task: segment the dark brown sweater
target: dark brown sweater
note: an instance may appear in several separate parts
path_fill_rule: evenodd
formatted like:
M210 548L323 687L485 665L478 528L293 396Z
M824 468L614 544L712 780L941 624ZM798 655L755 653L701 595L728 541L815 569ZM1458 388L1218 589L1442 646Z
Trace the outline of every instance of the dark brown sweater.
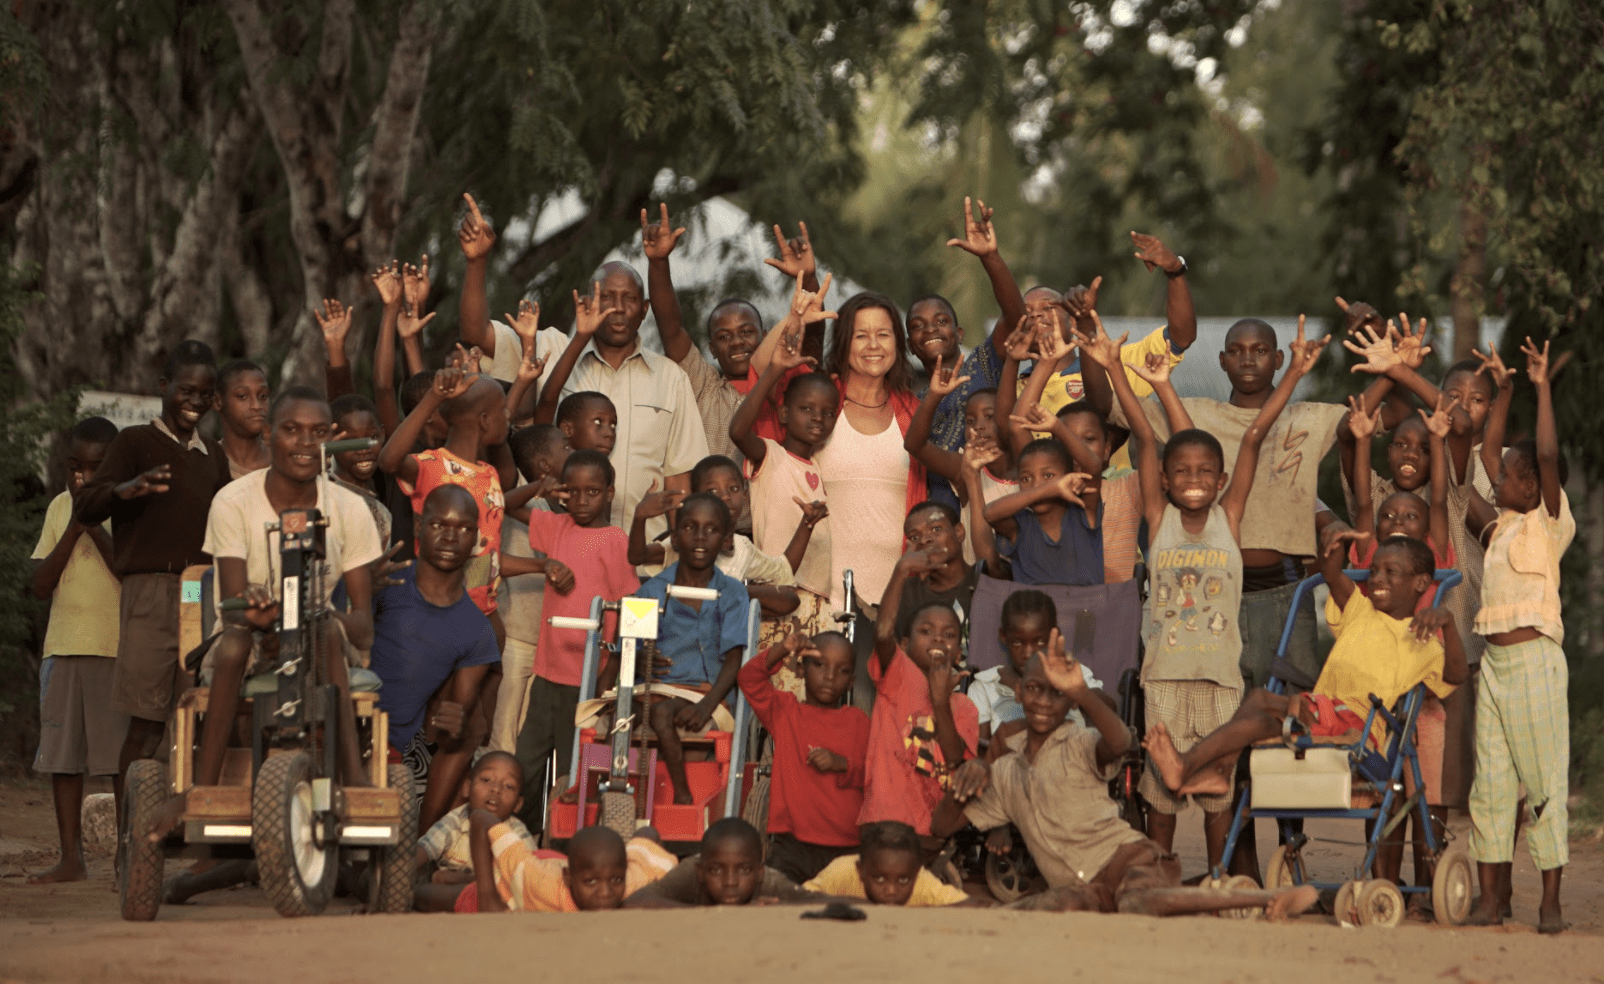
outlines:
M101 466L81 491L76 503L76 519L89 526L111 519L113 527L113 571L120 576L147 573L180 573L189 565L210 563L211 559L202 549L210 506L215 493L230 481L229 463L219 443L205 439L208 454L183 447L152 424L127 427L113 441ZM114 487L163 463L173 472L168 491L127 500L117 498Z

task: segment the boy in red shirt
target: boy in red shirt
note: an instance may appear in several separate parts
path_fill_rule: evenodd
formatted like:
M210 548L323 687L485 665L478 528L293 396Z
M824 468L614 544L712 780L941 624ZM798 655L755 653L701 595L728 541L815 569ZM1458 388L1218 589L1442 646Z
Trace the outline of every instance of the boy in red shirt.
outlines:
M609 524L616 472L605 454L593 448L573 451L562 465L561 484L546 493L546 498L566 503L566 512L529 511L513 517L528 523L531 549L546 554L545 559L529 561L547 575L541 614L546 621L539 635L525 719L517 739L516 755L524 771L523 807L519 817L534 830L542 823L544 761L553 751L557 753L557 776L569 775L575 712L583 670L585 631L550 626L551 617L588 617L592 599L599 595L612 602L637 590L640 584L628 559L628 534Z
M819 633L809 641L795 628L785 641L768 649L763 660L748 660L738 672L738 685L766 730L773 735L775 749L767 828L772 840L766 864L799 884L812 878L838 856L855 853L859 842L858 817L861 812L870 721L860 708L838 704L855 676L855 654L849 642L838 632ZM803 672L806 701L775 688L770 676L790 657L799 653Z
M864 805L859 818L860 824L891 820L907 823L924 838L927 850L939 848L930 839L931 812L945 794L952 772L976 753L979 726L977 708L967 696L953 692L958 679L953 665L962 661L962 625L950 602L932 601L920 606L913 614L906 636L898 642L896 628L904 583L910 570L927 568L931 561L920 551L909 551L899 560L886 587L878 615L874 657L869 668L876 691L868 748Z

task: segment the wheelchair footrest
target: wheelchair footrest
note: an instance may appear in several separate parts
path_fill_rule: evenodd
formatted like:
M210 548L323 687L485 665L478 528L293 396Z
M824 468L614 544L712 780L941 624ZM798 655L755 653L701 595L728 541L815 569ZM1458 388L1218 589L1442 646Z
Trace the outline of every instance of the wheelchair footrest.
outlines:
M1349 759L1346 749L1317 746L1303 750L1302 758L1289 748L1256 748L1250 754L1251 804L1252 809L1351 809L1352 783Z

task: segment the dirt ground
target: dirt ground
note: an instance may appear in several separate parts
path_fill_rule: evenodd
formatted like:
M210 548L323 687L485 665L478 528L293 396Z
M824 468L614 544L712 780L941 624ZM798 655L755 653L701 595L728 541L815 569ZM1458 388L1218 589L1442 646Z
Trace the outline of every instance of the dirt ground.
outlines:
M341 900L321 919L286 920L275 915L257 888L240 888L202 896L189 905L165 907L153 925L120 922L108 855L90 857L91 881L62 886L27 886L24 875L54 863L55 836L48 785L32 780L0 782L0 982L255 982L440 981L464 974L495 981L539 967L542 977L608 977L602 954L625 954L632 967L697 967L721 977L770 981L867 980L978 980L1005 974L1026 980L1144 982L1172 977L1189 983L1305 980L1305 966L1345 981L1604 981L1604 843L1574 841L1565 883L1566 915L1573 929L1556 939L1535 934L1537 880L1523 846L1517 851L1515 920L1504 929L1464 929L1409 922L1395 930L1342 928L1318 913L1281 925L1209 918L1161 920L1129 915L1058 915L978 910L869 910L868 921L852 924L800 920L796 908L613 913L605 915L421 915L349 918L354 907ZM1354 862L1356 848L1314 845L1305 851L1315 875L1333 879ZM1199 816L1182 816L1180 850L1188 875L1204 869ZM1311 834L1357 838L1357 823ZM1260 844L1274 843L1266 824Z

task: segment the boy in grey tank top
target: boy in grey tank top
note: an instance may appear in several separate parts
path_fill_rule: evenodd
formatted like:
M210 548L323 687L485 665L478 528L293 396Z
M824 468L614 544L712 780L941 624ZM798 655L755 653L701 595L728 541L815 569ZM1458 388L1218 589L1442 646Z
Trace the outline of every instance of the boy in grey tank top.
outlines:
M1241 523L1265 435L1287 404L1298 381L1314 366L1323 350L1323 341L1304 341L1304 317L1300 316L1297 340L1289 346L1292 364L1243 436L1229 485L1221 443L1212 435L1196 428L1169 380L1170 362L1161 356L1133 370L1152 385L1165 410L1171 433L1160 460L1156 436L1124 372L1107 372L1119 363L1121 340L1110 340L1094 313L1097 336L1080 340L1083 357L1106 371L1141 452L1138 463L1144 516L1153 532L1150 545L1151 611L1143 632L1148 654L1142 670L1148 727L1163 723L1178 746L1188 746L1231 718L1242 700L1242 677L1238 666L1242 645L1238 616L1242 589ZM1139 788L1151 807L1148 835L1167 851L1172 851L1177 813L1184 799L1169 792L1150 763ZM1204 812L1209 867L1219 865L1229 827L1231 794L1193 797Z

